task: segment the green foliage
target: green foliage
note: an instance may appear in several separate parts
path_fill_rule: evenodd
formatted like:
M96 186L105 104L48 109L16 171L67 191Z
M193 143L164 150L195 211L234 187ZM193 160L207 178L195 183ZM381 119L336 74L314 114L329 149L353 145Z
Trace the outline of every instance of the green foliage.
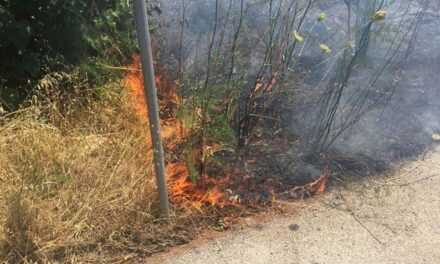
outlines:
M223 145L235 145L234 143L235 139L234 132L230 125L230 121L225 113L218 114L214 113L212 113L210 122L208 123L207 130L207 134L209 138L215 142L219 142Z
M106 76L105 72L97 66L98 62L110 64L119 64L126 63L136 49L136 40L134 36L134 28L129 1L121 0L81 0L73 1L51 0L0 0L0 74L0 104L11 110L35 92L37 82L44 76L52 72L68 71L77 66L88 76L87 80L94 84L102 83L102 76Z
M187 98L186 102L178 111L177 116L183 123L185 127L191 128L195 131L194 134L198 134L200 130L205 129L205 135L210 142L218 143L222 145L234 145L235 138L233 129L231 127L231 118L228 111L232 97L237 95L233 92L236 88L225 83L209 85L206 92L203 92L196 88L191 89L191 96ZM203 128L202 126L203 120L203 109L206 109L206 121Z
M0 55L2 59L0 66L0 71L3 78L7 80L9 84L14 84L26 82L37 77L48 63L50 59L59 56L67 63L75 63L79 61L85 48L81 40L82 26L83 17L81 15L87 7L86 2L76 1L69 1L33 0L29 1L19 0L14 1L6 0L2 0L0 7L0 37L2 41L0 44Z
M91 26L87 27L87 32L85 35L86 42L90 48L92 48L96 56L106 61L118 64L127 60L128 56L132 55L135 50L137 41L135 37L133 23L133 17L129 3L129 1L112 1L111 8L107 8L101 12L99 16L94 17L91 22Z
M223 161L222 157L217 156L217 153L226 151L231 153L236 145L236 139L234 131L231 125L231 120L228 111L231 93L231 88L224 84L218 84L216 85L209 85L207 91L208 97L196 88L191 89L192 95L188 97L180 108L177 113L177 118L182 122L183 126L188 129L190 133L184 146L183 158L189 172L190 179L195 183L200 177L200 167L202 162L205 169L210 170L220 167ZM204 123L202 110L204 106L206 109L206 119ZM195 158L194 151L201 154L204 156ZM201 147L204 150L200 153Z

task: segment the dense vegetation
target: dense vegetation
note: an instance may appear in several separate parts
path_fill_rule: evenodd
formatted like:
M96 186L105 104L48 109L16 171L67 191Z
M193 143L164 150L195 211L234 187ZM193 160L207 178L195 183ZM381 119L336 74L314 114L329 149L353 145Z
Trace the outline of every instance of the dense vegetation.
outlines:
M3 107L9 110L15 110L17 106L36 92L38 82L47 74L55 72L71 72L73 67L82 67L81 75L87 75L88 82L95 83L107 78L104 71L99 67L98 62L107 62L118 65L126 63L135 50L135 39L133 28L133 21L128 1L106 0L89 1L85 0L72 1L52 0L1 0L0 5L0 58L0 102Z

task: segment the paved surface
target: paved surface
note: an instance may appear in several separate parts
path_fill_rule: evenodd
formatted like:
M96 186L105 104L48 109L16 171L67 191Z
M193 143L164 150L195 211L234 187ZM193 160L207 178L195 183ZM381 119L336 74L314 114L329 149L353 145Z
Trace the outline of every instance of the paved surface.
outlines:
M422 263L435 264L440 263L440 148L421 160L408 163L388 176L378 176L351 183L346 183L344 187L338 187L325 196L311 201L293 216L277 218L261 226L247 228L241 231L230 233L223 237L201 244L192 246L180 253L172 253L147 260L147 263L176 264L233 264L237 263L267 264L271 263L288 264L337 264L341 263L372 264L417 264Z

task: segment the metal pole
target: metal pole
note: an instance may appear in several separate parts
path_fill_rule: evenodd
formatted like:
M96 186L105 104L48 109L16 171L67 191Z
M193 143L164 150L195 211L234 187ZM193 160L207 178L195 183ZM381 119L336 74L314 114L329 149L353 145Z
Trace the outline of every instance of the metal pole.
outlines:
M169 217L169 206L168 193L166 184L164 158L164 152L161 137L160 128L159 107L157 97L157 91L155 81L155 77L151 44L149 29L147 9L145 0L134 0L134 9L137 33L139 45L141 53L142 68L144 79L145 98L148 106L149 123L152 141L153 145L154 163L157 185L159 191L161 212L164 217Z

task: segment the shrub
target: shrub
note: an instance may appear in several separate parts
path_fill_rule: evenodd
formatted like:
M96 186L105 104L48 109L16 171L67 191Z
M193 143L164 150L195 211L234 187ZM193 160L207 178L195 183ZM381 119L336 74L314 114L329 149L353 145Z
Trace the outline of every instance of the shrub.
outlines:
M84 0L72 1L50 0L0 0L0 74L0 104L12 110L26 98L34 92L36 82L45 75L54 71L68 71L74 66L82 65L81 70L89 75L88 80L94 83L101 81L103 73L96 67L97 61L113 64L125 63L136 49L133 22L129 1L121 0L100 0L92 1Z

